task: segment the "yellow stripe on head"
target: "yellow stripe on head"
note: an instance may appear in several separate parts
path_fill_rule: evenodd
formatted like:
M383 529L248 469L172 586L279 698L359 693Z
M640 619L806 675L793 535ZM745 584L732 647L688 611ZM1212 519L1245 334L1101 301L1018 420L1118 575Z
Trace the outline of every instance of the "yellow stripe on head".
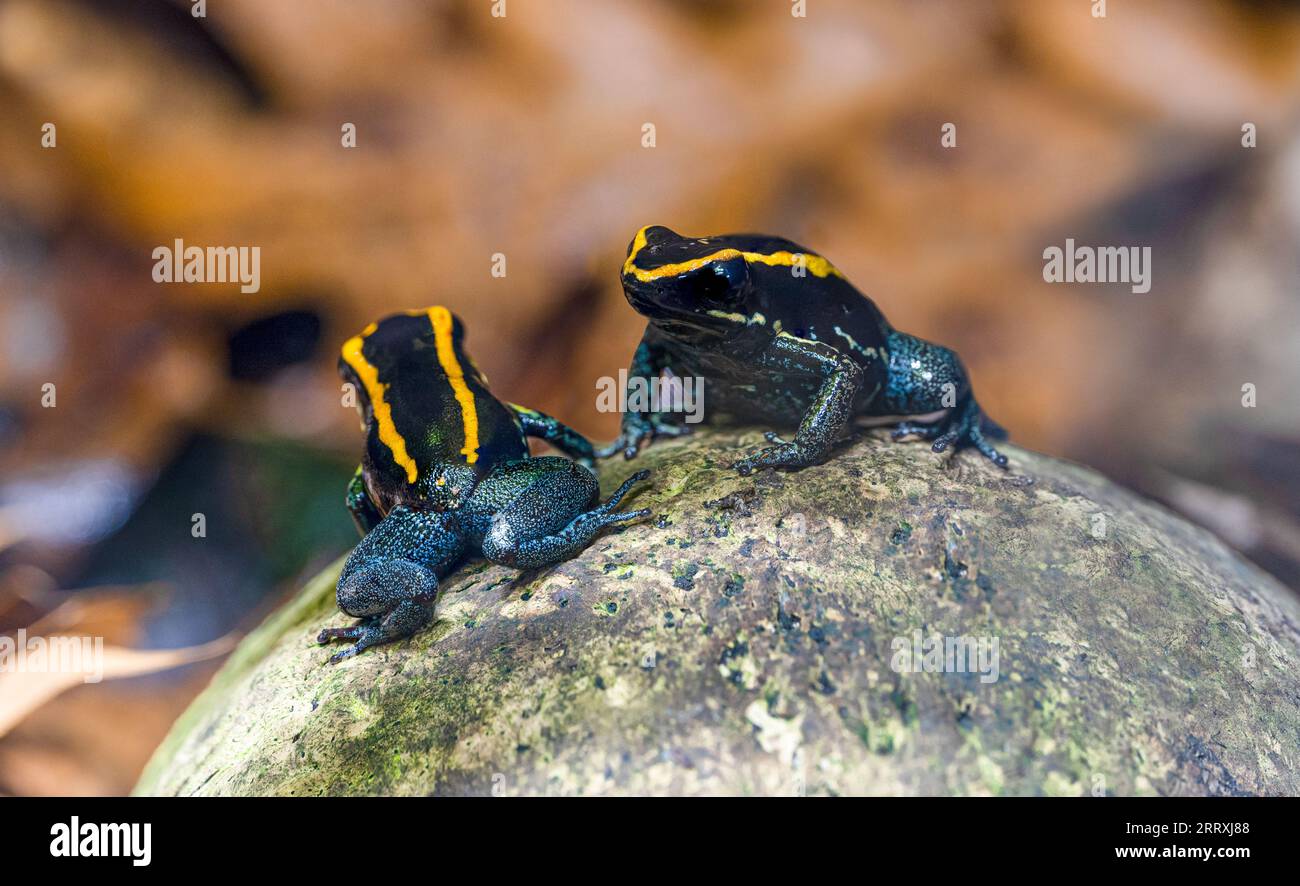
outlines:
M811 253L794 253L784 250L771 253L746 252L733 248L725 248L703 257L647 269L640 268L635 263L636 256L647 245L646 226L640 229L635 236L632 247L623 267L623 274L644 282L682 275L711 263L741 258L750 263L792 267L802 262L808 271L817 277L835 276L843 279L843 274L822 256Z
M465 444L461 451L465 456L468 464L474 464L478 458L478 422L474 396L465 383L463 370L456 356L453 339L453 319L451 314L444 306L435 306L428 309L428 314L435 337L436 352L440 364L447 377L461 411L464 433Z
M366 359L363 353L364 339L376 330L376 324L372 323L360 334L349 339L344 343L341 353L343 359L354 371L364 386L371 403L372 412L377 425L379 438L389 449L396 463L405 470L408 484L413 484L418 477L418 467L407 451L404 439L395 427L390 407L385 398L388 385L380 382L377 368Z
M623 275L631 275L636 271L635 260L640 251L646 246L647 241L646 232L650 226L643 226L636 234L634 238L633 243L623 267Z

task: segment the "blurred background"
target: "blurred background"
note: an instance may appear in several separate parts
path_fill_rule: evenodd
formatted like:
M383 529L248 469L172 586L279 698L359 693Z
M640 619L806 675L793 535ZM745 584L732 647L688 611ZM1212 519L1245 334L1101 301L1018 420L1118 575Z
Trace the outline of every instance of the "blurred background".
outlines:
M0 795L125 793L174 718L207 681L233 639L257 624L292 588L356 541L341 496L362 447L354 410L341 406L337 347L369 321L396 310L443 302L467 321L469 348L501 397L549 411L596 439L612 438L619 417L595 412L595 381L625 366L643 327L618 290L617 271L635 229L656 222L693 236L750 229L787 236L827 256L901 328L956 348L970 367L981 402L1020 444L1089 464L1208 527L1291 587L1300 588L1300 30L1297 4L1256 0L1113 0L1099 19L1090 0L808 1L800 19L792 2L507 0L505 17L493 17L493 0L209 0L203 19L183 0L0 0L0 631L103 636L109 649L103 684L0 673ZM1044 284L1042 250L1070 237L1081 244L1152 246L1153 286ZM180 238L188 245L260 246L262 286L154 283L152 250ZM940 146L943 124L956 124L956 148ZM491 276L494 253L507 256L507 276ZM1256 386L1257 407L1242 407L1242 385ZM42 147L43 124L55 123L56 146ZM356 147L341 145L343 124L355 124ZM1258 146L1242 146L1244 124L1254 124ZM193 514L205 515L206 537L192 536Z

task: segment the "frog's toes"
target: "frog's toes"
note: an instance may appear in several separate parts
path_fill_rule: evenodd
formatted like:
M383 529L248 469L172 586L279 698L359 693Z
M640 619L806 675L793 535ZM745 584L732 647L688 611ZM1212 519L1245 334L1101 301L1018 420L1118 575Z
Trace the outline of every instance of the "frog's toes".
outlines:
M969 432L968 439L977 449L982 454L1000 468L1006 469L1008 465L1008 457L997 451L987 440L978 422Z
M671 437L686 436L693 433L693 428L686 424L680 424L666 421L657 417L651 420L651 425L654 437Z
M348 647L330 656L326 663L330 664L336 664L345 659L356 655L364 648L359 643Z
M617 512L605 509L603 505L601 509L589 512L576 518L572 525L576 534L581 535L594 535L604 528L627 524L651 515L651 509L640 509L624 512Z
M321 631L317 637L317 644L325 645L334 640L342 640L353 641L352 645L346 647L338 651L328 659L328 664L335 664L347 658L354 656L367 647L374 644L376 631L373 625L374 619L367 619L362 623L351 627L341 628L328 628Z
M627 444L621 435L605 446L594 448L594 456L599 459L607 458L617 453L621 450L626 450Z
M615 525L629 523L648 516L652 513L648 508L631 511L608 514L605 519L605 525Z
M958 441L962 436L962 430L955 428L945 432L936 439L932 445L932 451L938 453L942 453L950 446Z
M336 664L348 658L353 657L369 647L398 638L385 638L379 630L366 627L353 645L343 648L334 654L327 660L327 664Z
M596 514L608 514L616 507L633 486L649 478L652 473L648 470L640 470L626 479L615 492L611 495L609 499L595 508L589 513Z
M606 446L596 450L595 455L600 458L610 457L622 450L625 459L633 459L645 445L657 438L685 436L693 433L693 428L687 425L668 422L657 416L634 415L626 419L621 433L616 439Z
M747 476L760 467L802 468L815 463L816 459L809 457L805 449L796 443L782 442L781 444L763 449L754 455L735 462L732 467L743 476Z
M644 443L651 438L650 430L626 431L608 445L595 450L596 458L606 458L614 455L621 451L625 459L629 460L636 457Z
M433 599L422 596L402 601L392 611L363 620L361 624L351 629L327 629L320 634L325 640L334 639L355 640L354 644L343 649L331 656L329 663L334 664L353 656L370 647L403 639L412 635L425 627L433 620Z
M999 467L1005 469L1008 465L1008 458L998 451L988 442L981 428L978 418L976 420L961 422L937 438L932 445L932 450L940 454L950 446L957 448L967 445L973 446L983 455Z
M341 628L328 628L321 630L317 636L316 641L319 645L324 645L334 640L338 639L355 640L360 638L364 632L365 628L362 624L349 627Z

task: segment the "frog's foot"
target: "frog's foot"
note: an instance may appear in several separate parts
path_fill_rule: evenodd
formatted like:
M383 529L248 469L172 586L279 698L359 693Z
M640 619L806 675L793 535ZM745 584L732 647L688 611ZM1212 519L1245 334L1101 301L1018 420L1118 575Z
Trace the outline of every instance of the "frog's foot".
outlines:
M618 505L633 486L651 477L651 471L643 469L628 477L612 495L605 502L587 513L593 515L609 515Z
M327 629L318 636L318 643L323 645L333 639L354 640L353 644L332 655L327 662L334 664L353 656L370 647L399 640L414 634L429 624L432 619L432 606L409 599L398 605L396 609L379 619L366 621L351 628Z
M807 447L795 441L784 441L774 433L768 431L764 439L778 444L762 449L758 453L735 462L731 467L735 469L743 476L747 476L758 469L767 467L797 469L818 463L822 458L822 453L813 452Z
M361 620L353 627L324 629L317 635L317 642L323 645L335 640L354 641L352 645L333 655L328 662L335 663L355 655L367 648L405 638L417 632L430 623L437 594L437 579L432 570L408 560L378 560L343 575L336 590L340 610Z
M1008 464L1008 458L996 450L986 438L985 420L979 407L972 397L965 407L955 411L955 417L952 415L938 424L944 431L932 443L932 450L937 453L943 452L950 446L957 450L967 445L973 446L982 454L999 467L1006 468ZM994 434L1002 429L990 422L988 425L990 433Z
M609 457L622 450L625 459L633 459L645 445L657 438L685 436L691 434L693 430L689 425L672 423L655 414L646 415L630 413L625 417L620 435L608 445L597 450L595 454L599 458Z
M349 627L322 629L317 636L316 641L319 645L324 645L334 640L359 640L366 631L368 623L372 623L376 620L372 618L365 620L360 624Z

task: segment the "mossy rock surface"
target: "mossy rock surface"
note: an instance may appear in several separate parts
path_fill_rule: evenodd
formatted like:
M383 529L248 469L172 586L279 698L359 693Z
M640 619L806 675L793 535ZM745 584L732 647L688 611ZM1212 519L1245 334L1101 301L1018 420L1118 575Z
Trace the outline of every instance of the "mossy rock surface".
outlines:
M656 518L601 537L577 558L530 575L473 561L447 580L432 629L332 667L313 639L320 628L351 623L333 605L337 562L245 640L164 741L136 789L143 794L1096 794L1300 794L1300 607L1289 592L1204 531L1083 468L1008 446L1012 470L1000 471L972 452L941 458L924 446L865 435L822 467L742 478L728 468L740 444L752 450L762 442L758 431L731 431L656 443L632 464L610 459L601 466L606 493L639 466L655 469L653 483L627 506L653 508ZM911 647L916 633L998 640L998 669L899 671L898 644Z

